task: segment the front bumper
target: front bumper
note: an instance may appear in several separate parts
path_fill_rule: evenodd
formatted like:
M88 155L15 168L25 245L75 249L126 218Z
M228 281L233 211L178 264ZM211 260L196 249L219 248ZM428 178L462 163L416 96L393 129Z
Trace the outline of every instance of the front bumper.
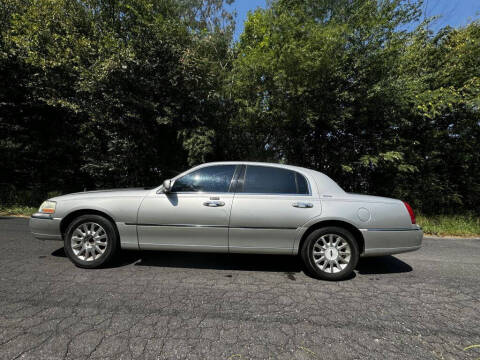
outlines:
M29 223L29 226L33 236L38 239L43 240L62 240L61 232L60 227L61 218L55 218L48 214L36 213L31 216Z
M410 229L361 229L365 244L365 250L362 256L376 256L396 254L401 253L418 250L421 246L423 235L422 229L417 225Z

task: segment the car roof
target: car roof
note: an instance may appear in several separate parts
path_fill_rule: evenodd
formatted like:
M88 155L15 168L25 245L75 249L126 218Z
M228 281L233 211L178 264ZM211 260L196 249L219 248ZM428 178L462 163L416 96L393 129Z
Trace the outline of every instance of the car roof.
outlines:
M296 169L299 170L313 171L313 170L297 166L276 163L264 162L242 161L220 161L216 162L212 162L204 163L198 166L199 167L214 165L249 165L268 166L284 168L294 170Z
M344 194L345 192L336 182L326 175L318 171L302 167L290 165L266 162L237 161L220 161L218 162L214 162L204 163L194 167L190 169L184 173L179 175L180 176L194 169L198 169L203 167L215 165L247 165L268 166L287 169L299 172L314 178L315 181L320 193L325 194Z

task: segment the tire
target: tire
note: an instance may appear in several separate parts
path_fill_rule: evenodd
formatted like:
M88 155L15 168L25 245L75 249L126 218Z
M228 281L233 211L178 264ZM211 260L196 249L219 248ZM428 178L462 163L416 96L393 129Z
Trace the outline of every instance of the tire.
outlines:
M64 244L65 252L73 263L77 266L83 268L97 268L105 265L112 260L119 247L119 242L117 234L113 224L107 219L98 215L90 215L82 215L74 219L67 228Z
M308 271L315 277L320 279L333 281L340 280L347 278L352 274L358 262L359 256L359 250L358 245L352 234L344 228L331 226L318 229L309 234L302 246L301 253L301 257Z

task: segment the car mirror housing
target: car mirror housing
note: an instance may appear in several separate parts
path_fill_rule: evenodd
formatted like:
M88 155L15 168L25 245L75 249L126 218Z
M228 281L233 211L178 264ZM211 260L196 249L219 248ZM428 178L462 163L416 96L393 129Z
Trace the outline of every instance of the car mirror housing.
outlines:
M168 179L163 182L163 192L165 193L169 193L171 190L173 183L171 179Z

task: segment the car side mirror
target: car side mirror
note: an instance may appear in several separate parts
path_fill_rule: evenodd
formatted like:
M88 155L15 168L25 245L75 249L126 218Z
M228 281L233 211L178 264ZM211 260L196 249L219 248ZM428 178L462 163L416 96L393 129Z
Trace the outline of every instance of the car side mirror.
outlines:
M171 190L173 184L171 179L168 179L163 182L163 192L165 193L169 193Z

